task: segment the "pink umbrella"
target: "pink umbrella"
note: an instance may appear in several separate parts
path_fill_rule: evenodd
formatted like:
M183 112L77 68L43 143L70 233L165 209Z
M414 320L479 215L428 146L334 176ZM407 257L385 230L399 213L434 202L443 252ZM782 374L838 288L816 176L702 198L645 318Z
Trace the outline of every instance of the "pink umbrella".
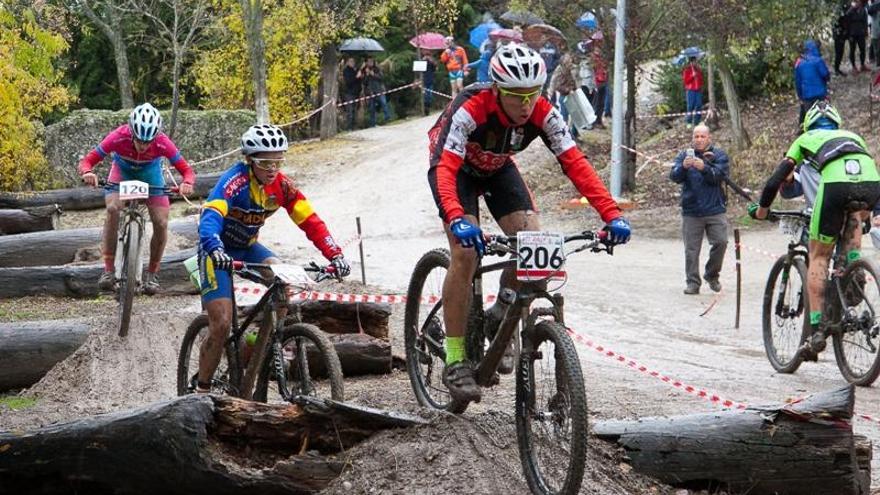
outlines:
M517 30L513 29L497 29L490 32L489 36L492 41L496 41L501 40L509 41L522 42L523 38L521 32Z
M428 32L417 35L408 41L413 46L419 48L433 50L438 50L446 48L445 41L445 36L439 33L431 32Z

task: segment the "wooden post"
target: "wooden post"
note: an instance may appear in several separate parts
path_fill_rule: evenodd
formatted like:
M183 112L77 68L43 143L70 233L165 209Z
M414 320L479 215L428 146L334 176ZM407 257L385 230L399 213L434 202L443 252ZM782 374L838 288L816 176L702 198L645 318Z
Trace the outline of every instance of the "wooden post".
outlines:
M741 306L741 255L740 232L739 228L735 228L734 231L735 249L736 269L736 301L735 324L735 329L739 329L740 324Z
M359 253L361 266L362 282L366 286L365 271L364 256L362 235L362 231L360 218L359 215L356 219L358 239Z

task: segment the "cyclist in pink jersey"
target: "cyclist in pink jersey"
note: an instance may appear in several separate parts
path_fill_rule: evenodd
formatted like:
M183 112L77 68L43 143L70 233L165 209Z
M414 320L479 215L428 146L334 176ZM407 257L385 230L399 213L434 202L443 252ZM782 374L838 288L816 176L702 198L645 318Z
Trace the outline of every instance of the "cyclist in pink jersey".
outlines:
M162 158L167 159L183 177L179 190L182 195L192 194L195 174L172 141L160 129L163 122L158 111L148 102L135 108L130 115L129 124L120 126L105 137L100 144L82 159L78 168L84 183L97 187L99 179L92 169L107 156L111 156L112 164L108 179L109 184L105 187L105 200L107 212L103 234L103 249L104 271L97 284L101 290L112 290L115 284L114 267L118 223L121 204L118 198L118 183L124 180L139 180L150 184L150 195L147 204L153 228L153 233L150 244L150 258L143 281L143 289L146 294L155 294L159 288L158 273L167 238L167 230L170 204L162 172Z

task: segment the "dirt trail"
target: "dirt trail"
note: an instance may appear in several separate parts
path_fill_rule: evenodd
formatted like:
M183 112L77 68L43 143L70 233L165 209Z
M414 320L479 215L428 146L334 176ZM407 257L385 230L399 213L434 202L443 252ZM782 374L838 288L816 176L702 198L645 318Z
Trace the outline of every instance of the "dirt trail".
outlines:
M711 389L725 398L750 403L776 402L843 384L829 351L818 364L806 365L794 376L776 375L764 356L760 333L760 299L772 259L744 250L743 321L740 330L733 330L734 310L732 244L722 279L725 288L719 297L708 293L693 297L683 296L683 247L678 239L648 237L647 233L676 232L680 219L675 209L665 209L654 215L636 215L634 240L611 256L581 253L568 261L569 280L565 286L567 322L573 329L642 364L693 385ZM422 253L445 243L426 179L426 132L435 119L430 117L347 134L329 145L310 145L291 172L339 241L355 233L354 217L362 216L368 282L388 293L404 292L412 267ZM348 452L350 467L326 493L522 493L526 490L520 469L513 425L513 379L506 378L462 417L439 416L433 426L386 433ZM109 321L101 319L85 345L26 394L38 398L37 406L21 411L0 411L0 429L23 429L89 414L126 408L174 396L176 357L180 340L192 314L179 309L194 306L195 297L152 300L139 297L132 332L125 342L117 338ZM591 420L714 411L714 406L578 344L585 373ZM629 472L611 448L594 439L582 493L622 494L675 492ZM386 377L351 379L345 384L350 400L373 406L418 411L406 374L398 371ZM275 215L263 231L262 240L284 258L300 262L320 257L303 235L282 215ZM559 209L558 203L541 204L544 227L570 231L599 226L594 216ZM746 231L742 243L774 252L782 252L786 241L772 230ZM560 173L539 142L519 157L525 173L538 168ZM857 390L857 409L870 415L880 413L880 387ZM854 429L880 443L880 425L856 420ZM400 350L402 307L394 307L392 342ZM875 455L874 483L880 482L880 456ZM354 244L345 251L350 260L358 260ZM703 317L699 316L715 300L714 308ZM494 289L495 281L487 277L488 290ZM354 277L359 274L360 264L355 262Z

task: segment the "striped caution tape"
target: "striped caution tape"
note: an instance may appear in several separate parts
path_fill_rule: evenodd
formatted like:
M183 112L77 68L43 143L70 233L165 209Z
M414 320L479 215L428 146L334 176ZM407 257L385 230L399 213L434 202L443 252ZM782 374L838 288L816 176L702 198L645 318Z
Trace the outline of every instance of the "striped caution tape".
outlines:
M341 107L357 103L374 98L378 96L384 95L400 91L409 88L416 86L420 86L420 82L416 81L416 82L411 83L378 93L365 96L350 100L337 104L337 107Z

